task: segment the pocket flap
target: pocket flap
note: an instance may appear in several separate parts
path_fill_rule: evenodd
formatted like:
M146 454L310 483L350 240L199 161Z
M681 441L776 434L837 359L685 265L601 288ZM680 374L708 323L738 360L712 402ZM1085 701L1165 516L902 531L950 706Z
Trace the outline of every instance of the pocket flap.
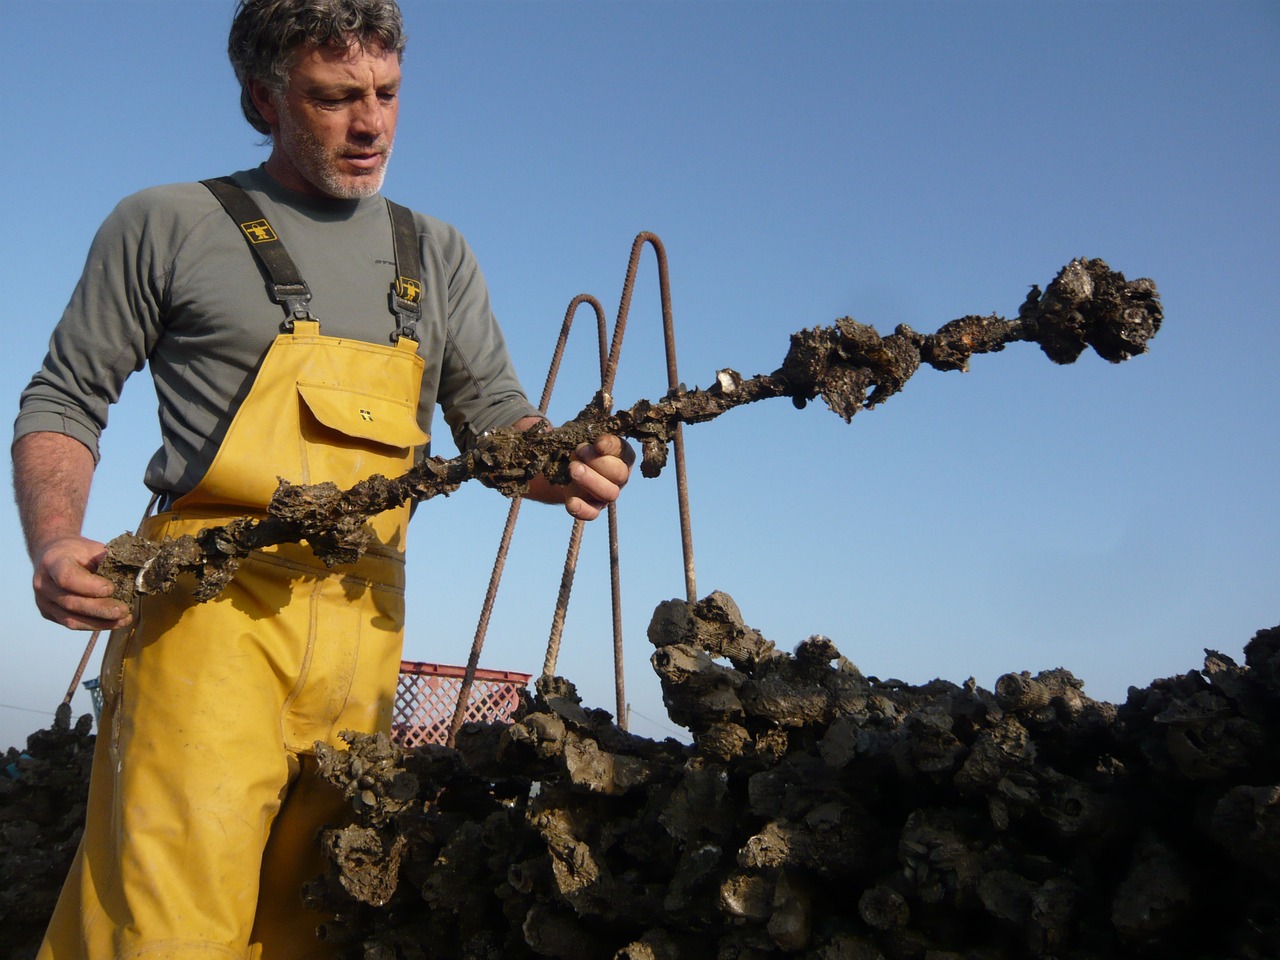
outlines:
M298 382L297 387L301 398L314 417L324 426L349 436L396 447L408 448L426 443L430 438L419 426L416 419L416 409L402 401L325 384Z

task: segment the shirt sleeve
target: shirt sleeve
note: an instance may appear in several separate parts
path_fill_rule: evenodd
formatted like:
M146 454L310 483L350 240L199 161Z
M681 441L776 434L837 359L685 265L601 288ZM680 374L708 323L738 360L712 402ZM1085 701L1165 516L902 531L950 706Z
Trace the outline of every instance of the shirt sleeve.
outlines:
M538 415L537 408L530 403L518 379L500 328L492 311L486 284L473 252L459 234L450 236L442 253L452 267L449 279L447 332L438 400L459 450L467 450L478 436L489 430L510 426L522 417Z
M101 226L89 250L85 268L62 317L53 331L45 361L21 394L13 439L35 432L53 432L70 436L84 444L98 460L99 438L106 425L109 406L118 399L127 376L141 369L162 327L164 269L156 248L156 232L148 222L146 202L138 194L121 202Z

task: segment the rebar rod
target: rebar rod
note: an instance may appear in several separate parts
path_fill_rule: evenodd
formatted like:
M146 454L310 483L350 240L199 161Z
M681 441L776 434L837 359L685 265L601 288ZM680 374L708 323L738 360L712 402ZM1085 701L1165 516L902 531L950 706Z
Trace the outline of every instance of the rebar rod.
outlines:
M642 232L634 239L622 292L604 389L606 396L612 392L643 247L647 244L654 250L657 264L669 393L674 393L680 389L667 255L660 238L650 232ZM683 429L677 423L672 438L675 460L677 496L687 599L692 603L696 598L694 560Z
M559 653L584 530L584 520L575 518L572 527L552 619L542 673L543 678L554 674ZM571 316L581 304L586 303L591 305L595 313L597 324L597 338L599 373L602 384L605 377L606 363L607 324L603 307L597 299L587 294L581 294L570 303L567 316Z
M454 746L465 717L479 661L523 498L515 497L510 505L461 685L447 736L447 745ZM538 406L539 413L546 416L577 308L584 302L593 304L597 318L597 331L602 377L606 334L603 308L593 297L584 294L574 298L568 306L556 343ZM575 527L580 526L581 521L575 521Z
M656 401L643 400L612 414L602 413L603 397L594 398L573 420L544 432L498 431L454 459L427 458L399 478L372 477L343 492L333 484L293 485L282 481L264 516L242 517L191 535L157 543L125 534L111 541L97 571L115 584L115 596L130 604L140 594L166 592L184 572L197 575L190 596L199 603L217 596L250 552L279 543L306 541L315 554L330 565L351 563L370 545L367 517L411 500L422 501L453 492L464 482L477 480L511 497L522 495L533 476L567 484L574 451L608 433L641 442L641 475L658 476L666 462L666 446L678 424L707 422L736 407L774 397L789 397L798 408L819 397L845 421L895 395L923 364L942 370L967 370L972 355L1002 351L1011 342L1035 342L1053 363L1071 364L1089 347L1109 362L1118 363L1145 352L1162 323L1162 307L1153 280L1127 280L1101 260L1076 259L1063 268L1043 293L1035 286L1014 318L968 315L946 323L934 334L923 335L902 324L886 337L850 318L795 333L782 364L774 373L746 378L731 369L721 369L708 389L679 390Z

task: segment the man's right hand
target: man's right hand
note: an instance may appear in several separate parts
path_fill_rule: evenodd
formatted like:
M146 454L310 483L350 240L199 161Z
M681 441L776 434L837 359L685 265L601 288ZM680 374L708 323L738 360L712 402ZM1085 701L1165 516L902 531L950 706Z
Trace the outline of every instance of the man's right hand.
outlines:
M110 581L93 572L105 551L102 543L78 536L61 536L41 546L35 558L33 584L37 607L45 618L72 629L87 630L109 630L128 624L131 620L130 609L122 601L112 598L113 586Z
M76 630L112 629L130 622L130 611L125 603L111 598L113 584L94 573L106 547L80 535L94 467L93 455L85 445L72 437L52 432L35 432L20 437L12 447L14 492L25 538L34 569L33 586L37 607L45 618Z

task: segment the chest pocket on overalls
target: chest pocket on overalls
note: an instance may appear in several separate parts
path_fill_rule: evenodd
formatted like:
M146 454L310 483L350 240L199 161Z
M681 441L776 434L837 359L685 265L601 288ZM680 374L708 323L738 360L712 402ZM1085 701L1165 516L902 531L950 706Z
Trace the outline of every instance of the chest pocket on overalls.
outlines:
M412 448L428 442L428 435L416 424L416 407L399 398L377 395L349 387L301 380L297 381L305 474L312 480L355 474L361 478L377 472L392 477L403 470Z
M268 294L285 309L284 331L275 338L204 479L174 507L265 509L279 478L295 483L333 482L342 489L378 473L393 479L412 466L414 449L430 441L416 420L424 363L417 353L417 325L421 318L422 276L416 225L411 211L388 201L397 272L389 287L389 308L397 323L389 345L321 335L319 321L309 313L310 290L275 232L249 195L226 178L205 183L239 226L268 279ZM402 546L407 507L376 516L370 521L383 543Z

